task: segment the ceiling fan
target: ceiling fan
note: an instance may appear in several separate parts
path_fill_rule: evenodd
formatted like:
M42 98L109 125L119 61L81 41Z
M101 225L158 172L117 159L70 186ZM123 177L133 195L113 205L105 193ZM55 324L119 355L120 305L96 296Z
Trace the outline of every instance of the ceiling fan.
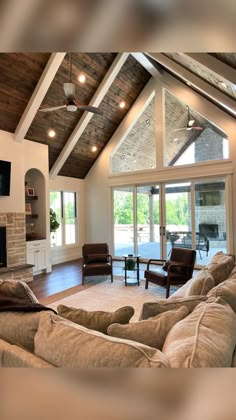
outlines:
M69 82L63 84L63 87L66 98L66 100L64 104L57 106L43 106L39 108L40 113L41 112L49 112L58 110L63 108L70 112L74 112L78 110L86 111L97 114L101 115L103 114L101 110L96 107L95 107L88 105L84 105L80 104L76 101L75 94L75 85L72 81L72 67L71 56L69 53Z
M193 125L195 121L194 119L191 119L190 113L190 109L188 105L187 107L188 111L187 118L187 123L185 127L179 128L178 128L172 131L189 130L187 131L193 130L202 131L204 127L196 126Z

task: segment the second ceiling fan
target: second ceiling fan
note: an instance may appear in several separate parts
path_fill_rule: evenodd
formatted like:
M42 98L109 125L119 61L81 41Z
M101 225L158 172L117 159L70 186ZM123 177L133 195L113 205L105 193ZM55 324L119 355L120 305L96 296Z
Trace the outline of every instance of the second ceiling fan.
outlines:
M40 113L41 112L48 112L55 111L61 109L65 109L70 112L74 112L78 110L80 110L90 112L101 115L103 115L102 111L99 108L88 105L84 105L80 104L76 101L75 94L75 85L72 81L72 67L71 54L69 54L69 82L64 83L63 86L64 91L66 98L66 100L64 104L56 106L43 106L39 108Z
M178 128L173 131L187 130L191 131L190 130L202 131L204 127L196 126L193 125L195 121L194 119L191 119L190 110L189 106L187 106L188 111L187 116L187 123L185 127Z

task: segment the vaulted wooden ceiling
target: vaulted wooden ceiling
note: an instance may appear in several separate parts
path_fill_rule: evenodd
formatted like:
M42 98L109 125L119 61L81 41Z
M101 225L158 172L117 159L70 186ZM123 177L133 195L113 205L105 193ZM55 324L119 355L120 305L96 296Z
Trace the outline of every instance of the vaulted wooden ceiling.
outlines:
M152 75L164 70L186 82L190 82L193 88L230 114L235 116L236 79L236 53L192 54L177 53L151 54L151 60L142 54L119 54L109 53L71 53L72 69L72 80L76 85L76 99L81 104L98 106L104 115L87 113L80 110L73 112L62 109L45 113L37 111L40 105L58 106L65 103L63 84L69 81L69 54L55 53L55 57L49 53L0 53L0 129L14 133L18 141L22 140L22 136L30 140L48 145L49 149L49 169L56 174L83 179L86 175L132 105ZM173 101L169 101L168 115L179 115L178 119L181 125L186 117L184 107ZM179 146L172 144L169 153L170 160L174 155ZM85 84L80 84L77 78L80 73L85 74L86 80ZM48 138L48 129L53 129L57 132L55 138ZM126 106L122 109L118 106L121 100L125 100ZM97 152L93 154L91 150L92 145L97 145ZM175 124L168 118L170 127ZM199 120L199 116L194 115L194 119ZM133 148L128 142L127 147ZM204 124L204 120L197 122ZM144 119L149 117L144 115Z

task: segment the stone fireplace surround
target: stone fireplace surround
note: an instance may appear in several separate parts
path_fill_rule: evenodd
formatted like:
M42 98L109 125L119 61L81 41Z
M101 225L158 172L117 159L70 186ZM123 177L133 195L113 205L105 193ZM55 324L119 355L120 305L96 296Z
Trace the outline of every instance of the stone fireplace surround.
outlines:
M25 213L0 213L0 227L6 227L6 237L7 259L7 267L0 268L0 280L6 279L17 280L28 282L33 280L32 265L26 263L26 245L25 222Z

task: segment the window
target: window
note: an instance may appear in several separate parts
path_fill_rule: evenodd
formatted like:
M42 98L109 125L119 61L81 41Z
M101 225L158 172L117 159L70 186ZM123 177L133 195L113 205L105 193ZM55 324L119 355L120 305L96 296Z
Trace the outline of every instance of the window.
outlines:
M151 169L156 167L156 145L155 122L155 97L153 97L148 104L139 118L124 139L119 144L111 158L111 172L115 174L116 173L139 171L147 169Z
M164 90L165 106L165 117L164 121L165 125L164 152L164 166L173 166L189 164L193 164L199 162L228 159L229 155L229 147L227 135L222 129L201 115L195 110L191 108L166 90Z
M77 239L77 217L76 196L75 192L56 191L54 192L50 192L50 208L55 212L57 220L60 225L56 231L51 230L51 246L57 246L68 245L76 243Z

